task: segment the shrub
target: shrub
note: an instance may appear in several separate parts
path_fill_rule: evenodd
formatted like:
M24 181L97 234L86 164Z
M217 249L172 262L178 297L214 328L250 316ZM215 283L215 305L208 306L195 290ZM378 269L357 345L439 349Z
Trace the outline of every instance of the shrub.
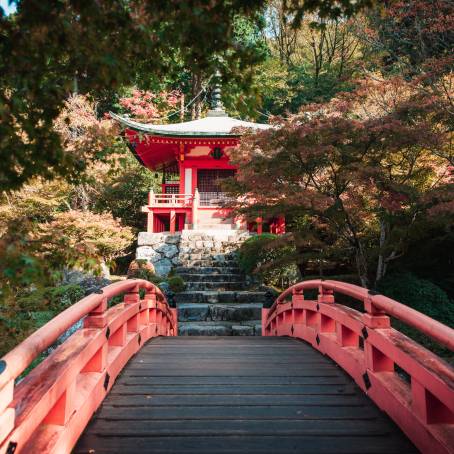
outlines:
M387 276L378 283L378 290L385 295L395 300L429 316L451 327L454 327L454 302L450 300L445 292L439 287L433 283L427 280L418 278L413 273L400 273ZM393 326L397 329L427 348L433 351L437 354L452 360L453 356L451 352L415 329L397 320L393 320Z
M276 241L279 236L272 234L266 233L251 237L244 242L239 249L238 258L240 269L247 274L255 274L268 285L272 285L281 288L286 287L295 282L299 279L299 273L297 268L293 261L295 251L293 247Z
M60 312L83 298L85 294L84 290L80 285L74 284L65 285L56 287L47 287L36 289L25 295L18 298L19 307L23 310L32 312L49 311Z
M185 281L184 281L182 277L178 275L174 275L174 276L169 277L167 281L169 286L169 288L172 292L177 293L184 291L186 287Z
M155 269L152 263L142 259L138 259L131 262L128 269L127 277L130 278L142 279L147 280L153 282L158 278L155 273Z
M54 316L79 300L84 297L84 291L79 285L73 284L56 287L46 287L36 289L18 298L15 307L7 305L0 305L0 356L6 353L23 340L34 331L42 326L53 318Z
M153 283L157 285L163 281L163 278L155 274L155 270L153 264L152 264L146 260L138 259L140 260L134 260L130 265L128 271L128 278L143 279Z
M400 273L387 276L379 282L378 287L379 291L385 295L411 307L449 326L454 326L454 302L450 300L445 292L439 287L433 283L425 279L421 279L410 273Z
M80 286L76 284L70 284L49 289L50 300L51 304L51 309L58 311L65 309L73 304L77 302L85 296L85 290Z

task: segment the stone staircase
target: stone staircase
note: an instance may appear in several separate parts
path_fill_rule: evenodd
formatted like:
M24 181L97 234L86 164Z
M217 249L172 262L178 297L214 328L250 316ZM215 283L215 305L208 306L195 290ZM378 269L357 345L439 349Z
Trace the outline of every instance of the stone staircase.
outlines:
M243 241L250 236L245 232L228 231L224 236L208 232L198 232L194 231L182 236L180 242L179 266L175 270L186 281L186 290L176 295L175 300L178 309L179 335L218 335L222 336L231 335L261 335L261 311L263 304L268 301L270 297L266 292L251 290L253 283L251 279L241 273L239 269L235 252Z

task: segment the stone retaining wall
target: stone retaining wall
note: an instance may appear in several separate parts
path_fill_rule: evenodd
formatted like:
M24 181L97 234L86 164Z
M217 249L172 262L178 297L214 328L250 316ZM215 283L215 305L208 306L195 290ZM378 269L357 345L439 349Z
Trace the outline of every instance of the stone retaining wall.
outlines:
M141 260L146 260L154 265L156 274L162 277L166 277L172 268L185 264L190 258L194 258L191 254L195 251L200 252L202 250L207 257L213 257L221 262L224 255L229 253L238 248L242 241L250 236L249 232L227 230L227 231L220 230L211 232L197 231L185 231L173 234L167 232L157 233L140 232L138 238L138 247L136 253L136 259Z

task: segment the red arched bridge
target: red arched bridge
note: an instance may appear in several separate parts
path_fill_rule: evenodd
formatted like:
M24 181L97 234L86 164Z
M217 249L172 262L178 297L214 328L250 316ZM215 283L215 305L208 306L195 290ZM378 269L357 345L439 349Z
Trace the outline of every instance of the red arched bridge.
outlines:
M0 453L143 453L274 453L403 453L419 451L432 454L454 452L454 370L449 364L390 326L390 317L400 320L454 351L454 330L398 302L356 286L336 281L316 280L300 283L283 292L270 309L263 309L261 337L215 337L177 338L177 315L158 288L145 280L127 280L107 286L99 293L90 295L60 314L0 360ZM68 338L22 380L18 379L34 360L82 317L84 325ZM363 312L335 302L340 294L362 302ZM123 294L123 302L108 308L108 301Z

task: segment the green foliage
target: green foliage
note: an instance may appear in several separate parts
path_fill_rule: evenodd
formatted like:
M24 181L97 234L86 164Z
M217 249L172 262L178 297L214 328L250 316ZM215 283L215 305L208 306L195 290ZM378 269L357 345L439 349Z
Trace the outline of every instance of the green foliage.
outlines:
M138 230L142 230L147 219L141 211L141 206L145 205L148 197L148 192L152 189L157 193L159 187L161 175L159 172L156 177L154 173L142 165L129 153L122 159L122 168L105 181L100 184L99 192L94 204L94 209L99 212L107 211L111 212L114 217L120 219L123 224Z
M391 274L382 279L378 284L379 291L385 295L411 307L449 326L454 327L454 302L448 298L447 294L439 287L433 283L425 279L421 279L410 273L403 273L399 274Z
M17 298L13 305L9 302L0 303L0 356L6 353L23 340L34 331L42 326L49 321L59 313L78 301L84 297L84 291L79 285L73 284L63 286L38 288L25 292Z
M289 107L289 111L297 112L302 105L313 103L327 102L340 92L349 91L355 86L350 79L341 78L338 76L336 68L331 68L316 77L313 76L311 69L306 67L306 65L302 65L291 68L288 81L289 87L293 93Z
M297 281L300 276L296 267L293 263L289 264L287 259L289 255L293 255L295 250L291 246L278 242L278 236L273 234L265 233L263 234L254 236L246 240L241 246L238 253L238 260L240 268L245 274L255 274L266 284L282 288L291 284Z
M172 275L174 276L170 276L167 280L169 287L170 290L175 293L179 293L185 290L186 286L185 282L181 276L177 275Z
M65 98L70 90L93 93L133 82L137 73L163 75L175 60L180 60L193 67L214 69L213 55L222 54L227 61L248 60L249 47L232 47L233 22L238 14L249 16L263 4L261 0L235 0L227 2L198 0L194 2L182 2L178 0L151 2L142 1L58 2L47 0L38 2L23 0L17 2L17 13L10 16L0 15L0 30L2 37L0 45L0 135L0 157L2 161L0 184L3 189L16 189L35 175L41 175L47 178L59 175L77 179L87 163L63 149L59 136L53 129L53 122L60 112Z
M378 290L385 295L449 326L454 328L454 301L450 300L445 292L439 287L433 283L427 280L418 278L413 273L389 274L378 283ZM435 353L452 360L453 356L451 352L417 330L397 320L393 320L392 324L394 328L400 331Z
M273 240L277 238L277 235L265 233L263 234L254 236L248 239L241 245L238 256L239 265L241 270L247 274L252 274L263 259L265 259L266 255L264 248Z
M47 311L60 312L78 301L84 297L85 293L83 288L75 283L56 287L46 287L34 290L22 296L18 297L17 302L21 310L25 311L36 312Z
M449 227L449 223L442 217L438 217L430 222L432 219L425 219L422 225L420 225L417 234L411 238L411 242L404 256L397 261L389 270L390 273L406 270L420 277L435 283L445 291L451 300L454 300L454 268L452 265L453 261L454 241L454 230Z

